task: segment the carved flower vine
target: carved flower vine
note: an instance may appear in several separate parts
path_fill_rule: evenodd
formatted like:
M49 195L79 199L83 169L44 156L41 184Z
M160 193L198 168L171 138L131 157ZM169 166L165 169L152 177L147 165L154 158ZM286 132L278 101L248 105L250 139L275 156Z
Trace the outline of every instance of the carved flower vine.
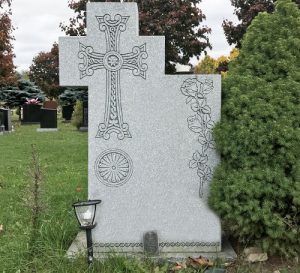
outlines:
M186 96L186 104L190 104L192 110L195 114L188 117L187 119L188 127L190 130L198 135L198 141L201 145L201 152L197 151L194 153L192 158L189 163L189 167L192 169L197 169L197 175L199 176L200 184L199 195L201 199L203 196L203 190L204 184L209 182L211 178L212 174L211 168L207 164L208 160L207 149L215 149L215 143L212 136L212 128L214 127L214 123L211 117L211 109L207 103L206 95L213 91L214 86L212 80L207 79L200 81L194 78L191 78L184 81L181 87L182 94Z

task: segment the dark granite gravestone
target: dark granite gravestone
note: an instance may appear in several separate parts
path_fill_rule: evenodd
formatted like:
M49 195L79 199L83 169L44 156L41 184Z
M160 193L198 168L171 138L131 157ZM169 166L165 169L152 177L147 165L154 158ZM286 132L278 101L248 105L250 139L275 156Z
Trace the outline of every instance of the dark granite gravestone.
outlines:
M74 109L74 105L66 105L62 107L62 117L66 122L71 120Z
M57 131L57 110L55 109L40 108L40 129L39 127L38 131Z
M21 109L21 123L24 124L30 124L39 123L40 121L40 113L41 105L35 104L24 104Z
M11 110L9 109L0 109L0 126L4 125L5 129L5 131L9 131L8 132L12 131L11 114Z
M85 101L82 103L83 107L83 124L81 128L80 126L80 131L88 131L88 101Z
M4 112L0 111L0 135L3 135L5 130L4 121Z

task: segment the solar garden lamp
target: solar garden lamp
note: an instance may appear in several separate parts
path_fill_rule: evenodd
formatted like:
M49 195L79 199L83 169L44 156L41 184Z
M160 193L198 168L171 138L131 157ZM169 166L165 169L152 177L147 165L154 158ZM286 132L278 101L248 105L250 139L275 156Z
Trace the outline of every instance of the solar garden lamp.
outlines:
M91 264L93 261L93 248L92 235L91 230L96 226L95 219L97 205L101 203L101 200L89 200L87 201L80 201L73 204L74 210L81 229L86 230L87 248L88 260L88 264Z

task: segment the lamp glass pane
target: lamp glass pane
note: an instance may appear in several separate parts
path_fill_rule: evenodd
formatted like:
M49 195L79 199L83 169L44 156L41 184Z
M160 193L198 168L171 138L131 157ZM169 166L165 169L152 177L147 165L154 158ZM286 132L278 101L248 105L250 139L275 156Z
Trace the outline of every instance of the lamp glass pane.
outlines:
M93 221L95 212L95 205L90 205L92 206L81 206L75 207L75 212L76 210L77 217L82 227L87 226L93 225Z

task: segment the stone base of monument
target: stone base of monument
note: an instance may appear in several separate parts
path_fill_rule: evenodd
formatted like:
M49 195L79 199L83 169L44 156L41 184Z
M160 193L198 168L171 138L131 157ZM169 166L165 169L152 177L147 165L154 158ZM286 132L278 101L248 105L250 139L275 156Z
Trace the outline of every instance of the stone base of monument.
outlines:
M37 132L56 132L60 130L57 128L37 128Z
M220 259L224 261L232 261L236 259L237 255L229 242L225 236L222 236L222 244L221 251L215 252L196 252L198 251L188 252L180 251L179 247L176 252L166 252L160 251L159 255L155 256L151 256L152 259L158 260L162 259L170 262L174 261L178 261L186 259L188 257L197 257L202 256L211 260ZM74 258L79 255L85 254L86 248L86 235L84 231L80 231L69 248L66 254L67 258ZM130 257L135 257L139 258L144 256L144 254L141 247L140 251L137 249L133 252L114 252L114 254L119 255ZM94 257L97 259L104 259L113 252L99 252L99 249L96 244L94 247Z

